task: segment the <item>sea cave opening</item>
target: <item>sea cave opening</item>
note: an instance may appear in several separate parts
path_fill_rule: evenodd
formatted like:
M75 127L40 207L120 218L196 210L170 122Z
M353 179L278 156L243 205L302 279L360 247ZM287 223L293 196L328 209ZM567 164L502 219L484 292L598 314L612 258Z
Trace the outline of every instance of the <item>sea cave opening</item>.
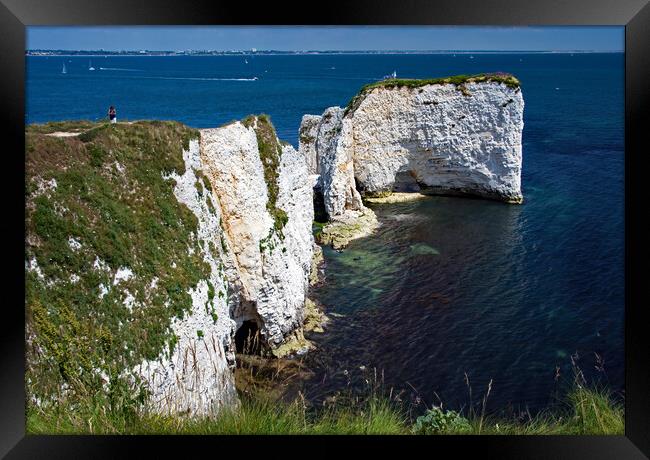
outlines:
M239 327L235 334L235 341L236 353L240 354L255 355L262 355L262 345L259 327L256 321L252 320L247 320Z
M328 217L327 212L325 207L324 198L322 191L320 187L315 187L313 193L314 219L317 222L328 222Z
M395 181L393 187L393 192L411 193L415 193L421 190L420 184L418 182L414 172L410 170L396 172Z

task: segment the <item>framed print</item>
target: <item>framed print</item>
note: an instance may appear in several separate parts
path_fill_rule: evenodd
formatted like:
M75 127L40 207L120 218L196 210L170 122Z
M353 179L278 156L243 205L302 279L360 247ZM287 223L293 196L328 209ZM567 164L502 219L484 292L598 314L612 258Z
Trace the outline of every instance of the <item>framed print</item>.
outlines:
M276 443L337 443L377 449L408 442L417 448L446 447L497 458L643 458L650 453L647 339L640 265L646 255L642 134L647 123L648 27L650 9L644 1L520 4L496 0L471 5L452 2L330 5L316 16L297 10L203 2L50 2L2 0L3 132L7 143L7 216L2 226L7 255L6 331L3 339L2 452L8 458L128 455L135 446L162 453L175 443L214 452L220 445L261 451Z

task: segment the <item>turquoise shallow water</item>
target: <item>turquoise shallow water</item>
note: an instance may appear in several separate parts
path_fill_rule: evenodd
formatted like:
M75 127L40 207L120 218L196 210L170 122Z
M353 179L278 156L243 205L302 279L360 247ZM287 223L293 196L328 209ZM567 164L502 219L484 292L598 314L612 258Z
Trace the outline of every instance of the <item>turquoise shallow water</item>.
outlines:
M315 374L304 389L315 401L342 389L364 387L365 369L377 368L389 387L430 404L441 398L446 405L460 407L469 402L464 374L468 375L475 395L482 393L492 378L491 407L544 408L556 393L556 365L564 376L570 375L570 357L576 353L587 378L602 381L617 391L623 390L624 247L623 54L478 54L472 59L465 55L272 56L236 57L121 57L91 58L96 71L88 71L88 58L27 57L27 122L103 117L109 104L116 105L119 119L175 119L196 127L213 127L251 113L269 113L281 137L297 146L299 121L304 113L320 114L327 106L346 104L361 86L395 70L400 77L427 77L497 71L513 72L521 81L525 101L523 147L523 205L516 206L475 199L435 197L419 202L374 206L383 225L375 236L353 242L343 254L325 250L327 282L312 293L333 315L327 334L312 336L321 349L308 358ZM594 370L596 352L604 361L606 376ZM69 73L60 75L64 61Z

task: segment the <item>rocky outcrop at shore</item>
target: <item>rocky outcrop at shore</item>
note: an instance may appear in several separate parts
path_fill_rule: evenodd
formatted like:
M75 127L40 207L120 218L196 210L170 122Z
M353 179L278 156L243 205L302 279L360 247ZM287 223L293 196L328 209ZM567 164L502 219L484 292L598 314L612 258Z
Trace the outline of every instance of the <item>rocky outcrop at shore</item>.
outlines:
M351 143L351 122L344 118L344 110L338 107L333 107L326 110L322 116L306 115L303 119L300 132L300 152L309 163L315 158L319 175L317 190L322 194L324 206L329 222L318 235L319 243L332 245L336 249L343 249L353 239L371 234L378 224L374 213L364 205L355 183Z
M341 184L354 183L361 194L368 197L386 195L392 192L418 192L432 194L472 195L513 203L522 202L521 183L523 113L524 104L518 81L513 76L500 74L430 80L389 80L366 86L343 112L340 108L328 108L323 115L343 113L336 138L332 140L330 132L318 130L312 145L305 142L304 150L315 151L320 163L325 204L331 218L335 218L344 208L357 206L356 201L341 193ZM336 146L336 154L332 156L331 149L319 148L322 143ZM334 159L335 168L322 168L323 162L330 163ZM305 117L312 125L314 119Z

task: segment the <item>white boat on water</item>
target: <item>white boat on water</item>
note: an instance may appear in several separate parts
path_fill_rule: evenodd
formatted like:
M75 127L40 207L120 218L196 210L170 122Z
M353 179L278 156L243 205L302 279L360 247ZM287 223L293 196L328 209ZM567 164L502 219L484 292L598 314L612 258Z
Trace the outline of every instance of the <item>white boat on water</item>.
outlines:
M393 79L397 78L397 76L396 71L393 71L392 73L383 77L384 80L389 79Z
M67 74L67 70L65 64L66 63L63 63L62 72L60 73L65 74Z
M96 69L92 66L91 61L89 61L89 65L88 69L89 71L93 71Z

